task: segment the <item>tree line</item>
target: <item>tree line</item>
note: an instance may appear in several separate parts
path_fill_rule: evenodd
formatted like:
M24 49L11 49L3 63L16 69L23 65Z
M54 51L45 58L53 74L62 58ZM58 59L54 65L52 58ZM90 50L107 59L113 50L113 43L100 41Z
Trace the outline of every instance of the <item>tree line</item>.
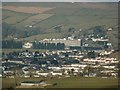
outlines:
M6 48L11 49L21 49L22 47L22 41L9 40L3 40L2 43L2 48L5 48L8 49Z
M48 43L36 42L32 42L33 46L31 47L34 49L41 49L54 50L63 50L65 48L65 44L63 43ZM3 48L10 49L22 49L22 47L24 43L22 41L8 40L2 40L2 48L5 49Z
M59 50L63 50L65 48L65 44L63 43L47 43L37 42L33 42L33 49L42 49L53 50L57 50L55 49Z

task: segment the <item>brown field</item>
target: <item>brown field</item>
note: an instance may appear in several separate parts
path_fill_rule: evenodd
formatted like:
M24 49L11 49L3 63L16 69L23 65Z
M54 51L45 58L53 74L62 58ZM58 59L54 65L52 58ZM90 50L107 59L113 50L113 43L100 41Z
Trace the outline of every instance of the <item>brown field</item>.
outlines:
M31 13L35 14L39 13L43 13L50 10L54 8L55 7L24 7L18 6L20 7L16 6L3 6L3 9L5 9L18 12L27 13Z

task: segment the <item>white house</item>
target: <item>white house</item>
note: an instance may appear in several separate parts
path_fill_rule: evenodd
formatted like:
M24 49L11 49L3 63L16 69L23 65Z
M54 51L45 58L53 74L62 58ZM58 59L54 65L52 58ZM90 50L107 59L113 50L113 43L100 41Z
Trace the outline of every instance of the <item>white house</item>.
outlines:
M29 75L24 75L25 78L29 78L31 76Z
M23 48L32 48L33 44L29 42L25 43L24 42Z
M108 28L108 31L112 31L114 29L112 28Z
M42 83L41 82L29 81L23 81L25 82L21 82L21 86L38 86Z
M48 67L48 69L52 69L54 71L58 71L62 69L61 67Z
M24 64L23 61L17 60L8 60L8 62L20 64Z
M36 72L37 75L38 73L38 75L47 77L50 73L48 72Z
M58 76L56 75L61 76L63 75L62 72L52 72L54 71L50 72L53 76Z
M2 74L0 74L0 79L2 76Z

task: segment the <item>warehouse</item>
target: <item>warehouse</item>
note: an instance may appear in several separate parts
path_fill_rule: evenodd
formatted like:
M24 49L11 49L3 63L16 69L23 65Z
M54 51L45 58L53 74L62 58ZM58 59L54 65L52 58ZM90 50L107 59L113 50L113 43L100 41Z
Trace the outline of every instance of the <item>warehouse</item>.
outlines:
M66 47L75 46L80 46L81 45L80 42L82 40L78 39L69 40L59 39L54 39L50 41L53 43L64 43Z

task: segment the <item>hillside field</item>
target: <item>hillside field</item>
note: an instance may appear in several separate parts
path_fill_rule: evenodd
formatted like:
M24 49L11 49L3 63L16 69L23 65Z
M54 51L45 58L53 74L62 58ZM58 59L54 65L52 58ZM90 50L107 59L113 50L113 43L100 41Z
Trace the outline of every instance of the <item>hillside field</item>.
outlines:
M18 6L3 6L3 9L5 9L18 12L27 13L34 13L32 14L42 13L47 11L53 8L45 7L26 7L20 6L22 7Z

